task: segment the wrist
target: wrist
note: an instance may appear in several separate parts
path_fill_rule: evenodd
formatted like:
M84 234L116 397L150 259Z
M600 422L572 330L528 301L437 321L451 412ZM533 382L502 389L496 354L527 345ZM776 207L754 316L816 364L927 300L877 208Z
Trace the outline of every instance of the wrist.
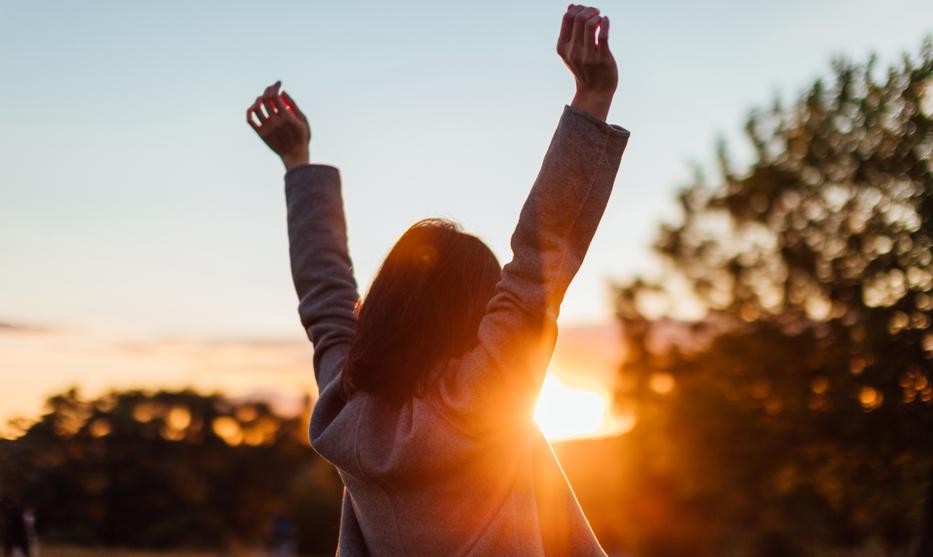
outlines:
M573 107L586 112L604 121L606 120L614 94L613 90L592 91L578 90L575 95L571 104Z
M281 156L282 161L288 171L298 166L309 164L309 153L307 147L299 152L286 154Z

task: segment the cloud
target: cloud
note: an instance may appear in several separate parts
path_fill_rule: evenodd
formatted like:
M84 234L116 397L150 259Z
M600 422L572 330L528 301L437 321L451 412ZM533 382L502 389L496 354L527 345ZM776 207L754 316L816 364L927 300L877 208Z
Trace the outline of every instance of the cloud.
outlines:
M0 334L40 333L50 332L52 329L45 327L8 322L4 321L0 321Z

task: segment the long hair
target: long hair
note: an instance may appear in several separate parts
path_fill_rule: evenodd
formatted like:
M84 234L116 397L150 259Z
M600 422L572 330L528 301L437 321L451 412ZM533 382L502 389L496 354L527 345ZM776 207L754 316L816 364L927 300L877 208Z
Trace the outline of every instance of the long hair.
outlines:
M398 403L424 390L429 370L438 360L462 354L476 344L478 327L501 273L501 268L493 252L477 237L464 233L456 223L443 219L432 218L418 221L404 233L388 254L358 311L357 336L344 365L341 385L347 398L356 390L374 393Z

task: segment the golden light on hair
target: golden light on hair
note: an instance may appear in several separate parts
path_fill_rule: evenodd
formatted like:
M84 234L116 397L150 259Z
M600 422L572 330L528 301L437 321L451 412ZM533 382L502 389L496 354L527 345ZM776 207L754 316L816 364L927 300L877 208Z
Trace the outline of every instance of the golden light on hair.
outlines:
M426 270L434 266L435 262L437 261L438 255L437 249L428 244L421 244L413 250L414 263L420 270Z

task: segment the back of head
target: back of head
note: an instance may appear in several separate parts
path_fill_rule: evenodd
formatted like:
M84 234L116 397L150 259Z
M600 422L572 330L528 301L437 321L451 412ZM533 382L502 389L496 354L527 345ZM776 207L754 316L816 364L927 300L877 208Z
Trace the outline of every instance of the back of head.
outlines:
M359 310L356 341L349 354L343 372L343 386L347 396L358 390L372 393L399 402L423 389L430 369L438 360L462 354L476 344L478 326L499 279L501 268L493 252L477 237L462 232L457 224L443 219L425 219L414 224L400 238L384 261Z

